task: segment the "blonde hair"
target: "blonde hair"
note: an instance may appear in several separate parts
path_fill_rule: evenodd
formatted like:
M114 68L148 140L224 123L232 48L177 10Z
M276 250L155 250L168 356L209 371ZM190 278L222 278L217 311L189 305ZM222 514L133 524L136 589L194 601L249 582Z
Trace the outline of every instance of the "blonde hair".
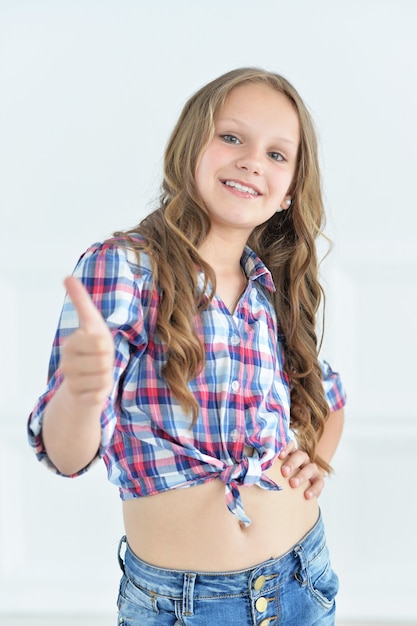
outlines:
M294 87L280 75L256 68L241 68L226 73L199 89L186 103L166 147L164 162L164 175L159 207L149 215L136 227L124 234L140 233L144 240L144 244L129 244L148 253L153 265L156 283L161 293L157 324L157 330L167 349L167 359L163 373L167 383L184 410L196 420L200 406L186 385L198 372L204 362L204 349L195 330L195 315L208 303L200 301L197 279L196 267L202 268L207 286L210 282L215 290L215 274L200 256L198 249L211 229L208 214L197 192L194 177L199 157L213 135L216 116L232 90L246 83L265 84L286 96L292 103L298 115L300 126L300 142L296 169L291 189L292 203L290 209L276 214L252 232L248 244L263 261L271 272L276 286L274 304L285 338L285 368L291 382L291 426L295 430L299 446L325 470L331 469L317 454L317 444L328 416L328 408L323 389L321 368L318 359L318 342L316 332L316 317L323 293L318 278L318 265L315 241L325 225L315 130L308 110Z

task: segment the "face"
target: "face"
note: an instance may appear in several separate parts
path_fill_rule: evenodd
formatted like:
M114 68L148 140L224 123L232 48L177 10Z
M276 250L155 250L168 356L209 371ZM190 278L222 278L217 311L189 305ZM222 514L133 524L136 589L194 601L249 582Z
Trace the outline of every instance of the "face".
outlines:
M300 133L298 115L289 99L268 85L248 84L237 87L232 91L215 119L215 129L213 137L203 150L197 165L195 176L197 189L208 211L212 229L236 230L248 237L255 227L267 221L280 207L287 208L286 200L290 198L289 191L295 173Z

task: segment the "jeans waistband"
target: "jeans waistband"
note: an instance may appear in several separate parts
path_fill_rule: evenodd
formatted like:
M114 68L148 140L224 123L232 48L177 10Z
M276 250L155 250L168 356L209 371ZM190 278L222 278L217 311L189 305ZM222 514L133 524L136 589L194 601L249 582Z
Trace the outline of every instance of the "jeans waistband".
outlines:
M325 532L320 514L318 520L309 532L286 553L278 558L272 558L248 569L219 572L191 571L162 568L148 563L140 559L129 547L126 537L122 537L119 546L119 563L122 570L128 577L143 589L166 595L168 588L170 598L183 597L186 589L188 598L191 594L195 596L206 597L208 593L218 596L225 594L230 595L231 584L236 595L247 593L251 590L258 591L262 588L265 590L269 581L276 585L294 575L294 564L298 561L311 560L320 553L325 543ZM124 558L122 558L122 546L126 544Z

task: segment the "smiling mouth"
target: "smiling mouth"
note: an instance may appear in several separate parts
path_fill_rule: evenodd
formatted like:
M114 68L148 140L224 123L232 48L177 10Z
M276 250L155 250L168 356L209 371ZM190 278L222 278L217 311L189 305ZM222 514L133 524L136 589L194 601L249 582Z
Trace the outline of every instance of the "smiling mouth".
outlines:
M243 193L247 193L255 197L260 195L260 194L257 190L252 187L245 185L242 184L232 180L226 180L222 182L226 186L231 187Z

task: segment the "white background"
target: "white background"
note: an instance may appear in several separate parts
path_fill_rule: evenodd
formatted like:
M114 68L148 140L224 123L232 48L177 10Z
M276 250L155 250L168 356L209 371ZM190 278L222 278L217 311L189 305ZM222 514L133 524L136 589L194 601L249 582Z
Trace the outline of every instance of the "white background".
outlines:
M49 0L0 0L0 318L1 340L0 379L0 613L114 613L118 577L115 553L122 526L117 490L107 483L103 466L96 466L89 475L75 480L59 479L39 465L27 445L25 427L27 416L44 386L50 347L63 296L62 280L88 244L135 223L149 211L158 192L164 144L186 98L203 84L228 69L253 64L282 73L297 87L313 114L319 134L328 220L327 233L337 244L322 270L328 295L327 332L323 355L341 372L349 394L346 430L334 463L336 470L321 499L334 565L340 576L339 615L344 618L417 619L415 564L417 556L416 453L416 281L417 75L417 4L412 0L209 0Z

